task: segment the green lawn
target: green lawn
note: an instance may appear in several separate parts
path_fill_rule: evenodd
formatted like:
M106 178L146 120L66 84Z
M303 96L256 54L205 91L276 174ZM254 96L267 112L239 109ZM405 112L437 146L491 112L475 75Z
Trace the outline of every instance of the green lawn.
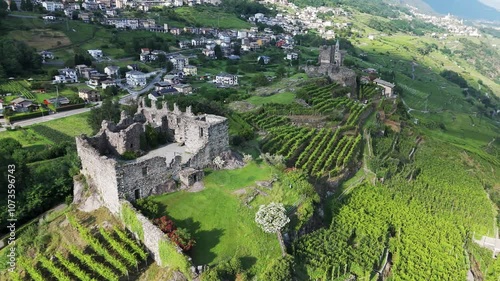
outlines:
M23 146L31 149L35 149L48 144L52 144L58 142L58 140L73 140L74 137L81 134L92 134L92 129L87 125L86 118L91 113L84 113L41 123L23 128L13 131L6 131L0 132L0 139L5 138L13 138L19 141Z
M181 7L176 9L175 8L175 13L191 24L198 24L205 27L216 27L224 29L240 29L249 28L251 24L239 18L235 15L223 12L221 10L214 7Z
M287 92L283 92L285 93L280 93L269 96L253 96L246 100L255 105L262 105L268 103L289 104L295 101L295 94L293 93Z
M208 172L204 180L205 189L196 193L181 191L150 198L166 207L166 213L175 221L178 226L188 228L193 233L197 243L191 254L195 265L206 264L213 264L234 256L241 258L245 269L252 267L251 272L256 273L265 266L269 260L280 256L280 248L275 235L265 233L254 223L254 217L257 207L247 208L233 191L253 185L256 180L266 180L272 177L273 171L271 167L252 163L241 169Z

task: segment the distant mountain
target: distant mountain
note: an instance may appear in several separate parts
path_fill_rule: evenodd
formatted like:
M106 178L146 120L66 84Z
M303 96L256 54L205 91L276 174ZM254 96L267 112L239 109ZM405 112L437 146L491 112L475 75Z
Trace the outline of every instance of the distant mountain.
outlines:
M442 14L447 14L449 13L461 18L468 19L480 19L489 20L500 21L500 12L494 8L484 4L478 0L401 0L400 2L414 6L428 12L428 7L432 8L436 12ZM492 3L495 1L488 1Z

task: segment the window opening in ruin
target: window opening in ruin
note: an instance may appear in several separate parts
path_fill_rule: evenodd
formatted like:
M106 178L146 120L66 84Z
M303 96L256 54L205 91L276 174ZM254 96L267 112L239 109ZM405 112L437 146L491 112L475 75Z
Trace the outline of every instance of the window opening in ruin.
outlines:
M193 181L196 182L198 181L197 176L195 173L193 176Z
M179 125L181 123L181 119L178 117L176 121L177 121L177 125Z
M135 198L136 200L140 199L140 190L139 189L135 189L134 192Z
M200 137L203 137L204 133L204 130L201 126L200 128L200 132L199 133Z
M144 176L146 176L148 172L148 168L147 167L143 167L142 170L143 177Z

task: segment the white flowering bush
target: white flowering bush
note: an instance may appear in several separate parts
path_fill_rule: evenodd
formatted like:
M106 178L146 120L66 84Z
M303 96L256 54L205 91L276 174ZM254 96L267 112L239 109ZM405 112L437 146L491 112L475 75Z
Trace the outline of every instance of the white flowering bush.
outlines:
M267 162L274 166L279 166L283 165L285 161L285 157L282 155L271 155L270 153L260 154L260 159L262 159Z
M218 169L222 169L225 164L225 161L219 156L218 156L214 158L213 163Z
M248 154L243 154L243 161L246 163L248 163L252 161L253 159L252 155Z
M255 216L255 220L264 231L268 233L276 233L280 231L286 224L290 222L290 220L286 214L286 211L283 204L273 202L268 205L261 205Z

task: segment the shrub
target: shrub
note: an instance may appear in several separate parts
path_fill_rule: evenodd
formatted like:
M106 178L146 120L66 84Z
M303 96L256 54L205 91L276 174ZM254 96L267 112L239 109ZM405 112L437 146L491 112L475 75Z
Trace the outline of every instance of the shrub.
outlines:
M153 223L159 227L161 231L167 235L171 240L173 242L178 246L184 251L188 251L195 245L195 241L192 237L190 233L185 229L181 228L178 229L175 225L175 223L166 216L162 216L162 217L154 219Z
M159 204L156 202L152 201L147 198L143 198L136 201L135 202L134 206L143 214L147 217L151 218L156 217L159 215Z
M137 158L137 156L136 152L132 151L128 151L124 152L121 156L122 159L127 160L132 160Z

